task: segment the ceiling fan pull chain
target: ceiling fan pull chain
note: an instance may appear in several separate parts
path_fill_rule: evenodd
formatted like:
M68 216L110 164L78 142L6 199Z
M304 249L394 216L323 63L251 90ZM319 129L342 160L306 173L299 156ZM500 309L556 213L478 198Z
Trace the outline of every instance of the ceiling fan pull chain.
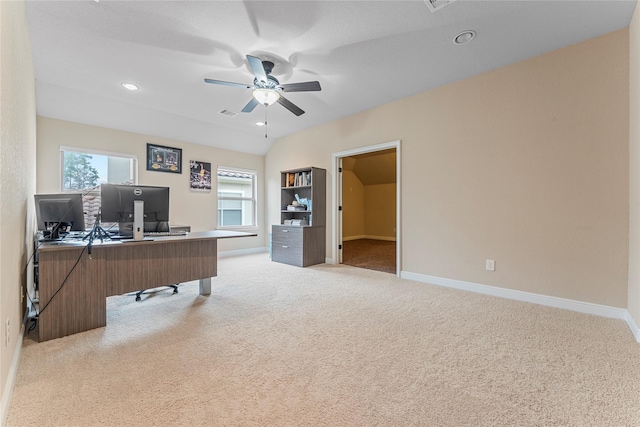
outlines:
M265 104L265 138L267 138L267 134L268 116L268 106L269 105Z

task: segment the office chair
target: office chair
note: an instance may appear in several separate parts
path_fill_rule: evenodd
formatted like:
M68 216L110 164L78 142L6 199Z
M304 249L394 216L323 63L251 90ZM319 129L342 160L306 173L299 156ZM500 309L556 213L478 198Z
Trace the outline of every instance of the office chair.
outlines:
M173 292L174 294L178 293L178 285L180 284L171 284L173 285L168 285L164 287L173 288ZM137 292L136 293L136 301L141 301L141 295L148 289L144 289Z

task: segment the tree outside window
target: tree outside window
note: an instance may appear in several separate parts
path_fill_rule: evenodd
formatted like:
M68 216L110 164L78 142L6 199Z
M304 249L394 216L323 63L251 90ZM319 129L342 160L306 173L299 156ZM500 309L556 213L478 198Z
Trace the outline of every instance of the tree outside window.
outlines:
M86 153L81 153L66 151L64 154L64 175L63 190L81 190L94 187L98 184L99 175L98 171L91 163L92 156Z

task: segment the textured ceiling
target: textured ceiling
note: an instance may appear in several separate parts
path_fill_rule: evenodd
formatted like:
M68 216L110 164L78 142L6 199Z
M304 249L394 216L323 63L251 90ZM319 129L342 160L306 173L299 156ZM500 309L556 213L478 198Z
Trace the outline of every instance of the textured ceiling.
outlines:
M423 0L405 1L121 1L28 1L27 7L36 79L37 113L45 116L264 155L276 138L490 70L629 26L636 0L472 1L458 0L432 14ZM318 80L323 91L286 94L288 99L307 112L298 118L281 106L259 107L249 114L239 112L252 97L249 89L205 84L205 78L252 84L253 76L245 59L246 53L275 62L273 74L283 83ZM457 47L451 40L462 30L476 30L477 36L471 43ZM125 91L119 84L127 80L141 86L138 92ZM268 110L268 131L254 124L265 119ZM233 118L219 113L222 109L238 112Z

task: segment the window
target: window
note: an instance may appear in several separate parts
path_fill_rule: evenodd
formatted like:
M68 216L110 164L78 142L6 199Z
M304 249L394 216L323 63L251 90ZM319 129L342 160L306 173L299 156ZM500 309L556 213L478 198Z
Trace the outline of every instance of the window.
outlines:
M251 171L220 167L217 171L218 209L218 228L231 227L235 228L242 227L255 227L257 223L256 214L256 171Z
M103 183L121 184L126 183L137 184L137 155L123 154L69 147L61 147L62 177L61 187L63 191L84 191L92 189Z

